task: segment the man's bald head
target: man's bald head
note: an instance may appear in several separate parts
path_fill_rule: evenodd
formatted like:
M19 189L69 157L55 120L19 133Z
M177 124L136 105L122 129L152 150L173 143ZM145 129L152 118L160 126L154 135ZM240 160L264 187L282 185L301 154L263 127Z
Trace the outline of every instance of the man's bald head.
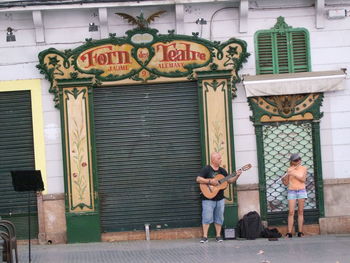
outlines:
M210 157L211 161L211 164L215 166L220 166L221 164L222 159L221 154L217 152L213 152L213 154L212 152Z

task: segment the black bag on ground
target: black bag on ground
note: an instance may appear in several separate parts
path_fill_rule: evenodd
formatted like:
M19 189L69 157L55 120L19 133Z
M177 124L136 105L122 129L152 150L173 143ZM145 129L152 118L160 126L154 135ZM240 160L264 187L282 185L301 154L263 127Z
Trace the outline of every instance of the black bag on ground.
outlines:
M260 215L255 211L252 211L244 215L242 219L238 221L237 226L237 235L242 238L250 239L251 240L261 237L264 228L261 221Z
M273 229L265 228L264 229L262 232L262 237L265 238L278 238L282 237L282 235L278 230L277 228L271 228Z

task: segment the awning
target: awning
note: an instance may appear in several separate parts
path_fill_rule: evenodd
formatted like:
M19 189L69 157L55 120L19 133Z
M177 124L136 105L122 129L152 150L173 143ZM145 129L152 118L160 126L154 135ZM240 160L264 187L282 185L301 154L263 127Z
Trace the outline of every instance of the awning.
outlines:
M277 74L271 74L250 76L248 75L243 77L243 84L245 88L247 97L260 96L282 95L293 94L315 93L341 90L345 89L345 83L346 73L342 70L335 71L305 72L299 73Z

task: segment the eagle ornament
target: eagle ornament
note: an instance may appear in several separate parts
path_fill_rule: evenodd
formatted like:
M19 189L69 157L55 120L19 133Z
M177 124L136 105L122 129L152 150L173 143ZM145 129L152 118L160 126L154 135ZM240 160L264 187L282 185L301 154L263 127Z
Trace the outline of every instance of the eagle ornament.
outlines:
M149 24L155 20L155 18L159 17L162 14L167 12L163 10L161 11L159 11L151 15L146 19L144 17L142 12L140 15L141 16L136 16L136 18L128 14L124 13L114 13L116 14L127 20L127 22L131 24L132 25L137 25L137 27L143 29L148 28Z

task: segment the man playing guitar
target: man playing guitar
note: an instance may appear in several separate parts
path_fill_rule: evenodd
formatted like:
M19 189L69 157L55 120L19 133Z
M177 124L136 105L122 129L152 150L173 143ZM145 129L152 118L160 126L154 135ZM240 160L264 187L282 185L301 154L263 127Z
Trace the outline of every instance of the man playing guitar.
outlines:
M224 189L220 189L214 197L209 199L203 194L201 194L202 204L202 220L203 236L200 242L204 243L208 242L208 231L210 224L214 222L216 233L216 242L222 242L221 231L224 218L224 209L225 205L224 196ZM225 177L229 175L224 168L220 167L222 160L221 153L213 152L210 157L210 164L202 168L199 174L196 179L196 182L202 185L205 185L210 188L212 186L218 186L221 182L214 178L215 176L220 174ZM226 181L229 183L234 183L238 179L242 172L242 170L237 170L235 176Z

